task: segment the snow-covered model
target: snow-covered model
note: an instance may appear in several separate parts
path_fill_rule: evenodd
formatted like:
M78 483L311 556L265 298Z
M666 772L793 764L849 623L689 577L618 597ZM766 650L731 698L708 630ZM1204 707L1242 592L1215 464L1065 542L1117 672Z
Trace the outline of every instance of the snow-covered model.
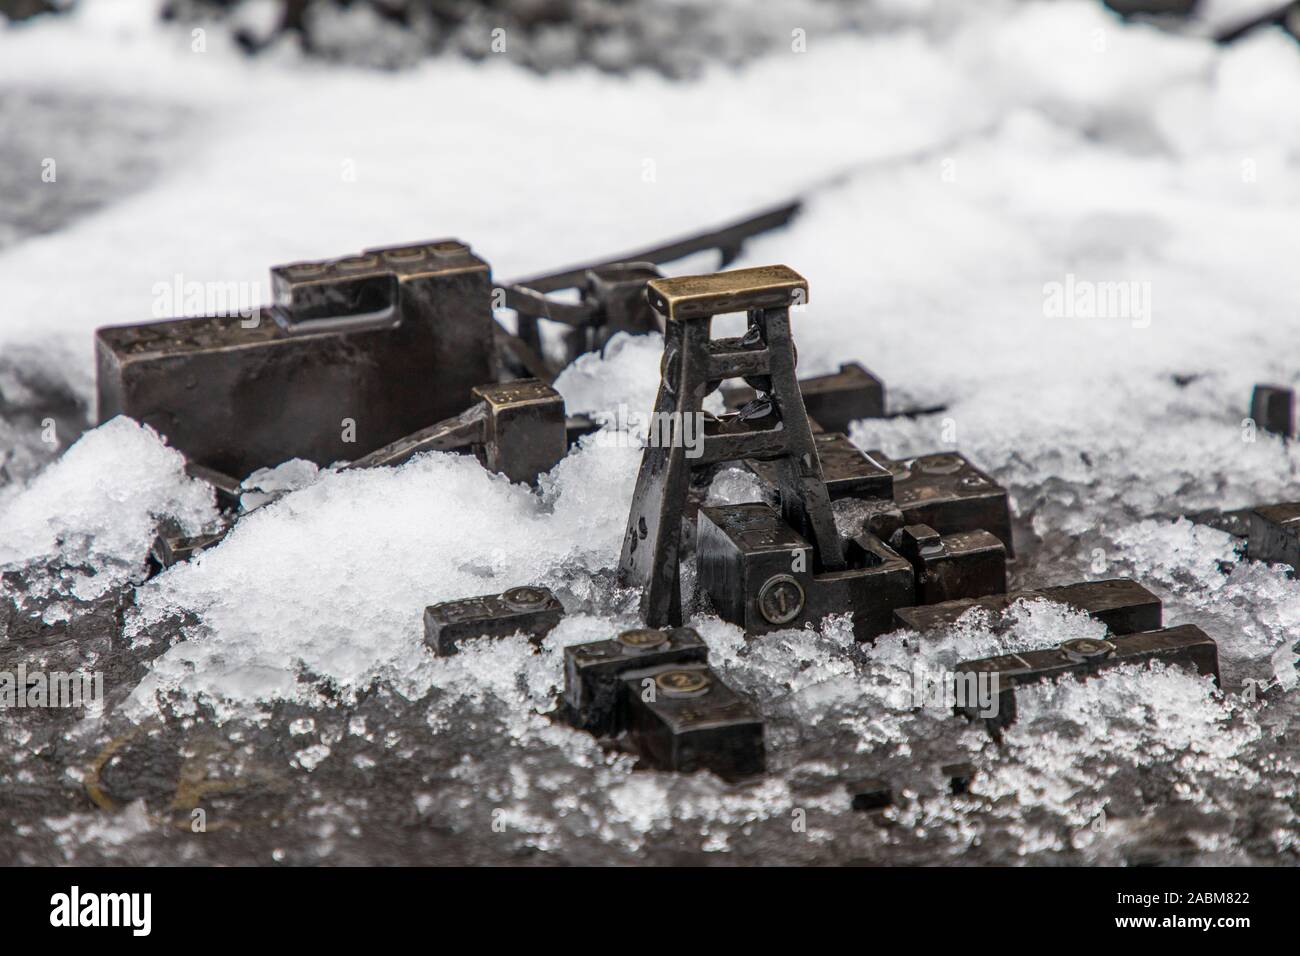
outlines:
M358 257L277 267L274 322L195 319L99 331L101 414L125 412L153 424L191 457L193 473L228 491L244 484L220 475L221 466L270 465L294 452L326 465L340 446L334 421L367 423L343 440L364 452L339 470L400 465L423 451L474 451L483 465L513 481L534 484L564 456L569 442L563 400L546 381L515 376L515 364L547 375L536 320L542 313L567 320L566 348L607 341L611 331L663 331L660 385L623 539L617 583L640 589L641 628L566 649L564 715L652 767L738 778L764 771L762 714L708 667L706 643L684 623L687 611L712 610L751 637L847 615L856 641L867 642L897 627L903 609L1005 596L1012 537L1006 491L955 451L898 461L856 450L844 434L828 432L808 414L799 380L792 317L808 302L809 282L783 264L666 279L651 262L610 262L584 270L586 302L563 308L524 283L511 286L528 338L493 323L487 265L460 242L448 241L373 250ZM1122 579L1110 585L1106 638L1069 640L1054 649L967 662L957 669L970 680L954 708L997 733L1015 719L1014 685L1070 673L1084 677L1121 662L1183 663L1218 681L1217 645L1195 626L1135 632L1127 623L1150 593ZM437 656L455 655L467 640L524 634L538 644L560 623L564 603L543 585L431 604L424 612L425 643ZM706 506L703 493L727 464L747 469L766 486L764 501ZM196 539L161 536L153 554L164 568L220 540L239 517L230 510L223 531ZM721 415L705 411L705 400L728 383L745 404ZM712 321L722 313L744 313L747 327L739 336L713 338ZM195 400L192 382L215 381L219 402ZM872 404L884 388L840 390ZM575 273L532 283L553 291ZM848 409L848 419L869 417L877 408ZM252 499L249 511L278 496L274 491ZM429 421L437 410L456 412L444 421ZM680 573L693 550L695 574ZM252 385L259 401L239 401Z

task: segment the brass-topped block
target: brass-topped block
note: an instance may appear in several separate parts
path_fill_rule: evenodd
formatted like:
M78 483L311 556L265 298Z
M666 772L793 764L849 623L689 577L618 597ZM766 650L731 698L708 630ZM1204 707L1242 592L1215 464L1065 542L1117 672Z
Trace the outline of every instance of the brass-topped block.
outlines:
M480 268L482 263L465 244L452 238L402 246L369 249L361 254L323 260L297 262L272 267L273 317L286 332L293 334L314 334L337 328L352 330L383 326L397 321L398 287L402 284Z
M460 412L471 403L470 389L496 379L489 266L460 241L439 241L377 249L342 258L275 266L271 271L273 305L241 314L218 315L102 328L95 333L99 422L123 413L155 429L193 463L239 478L297 456L320 465L357 458Z
M647 297L652 307L671 321L691 320L726 313L801 305L808 301L808 283L801 275L784 265L771 265L702 275L650 280L647 284Z
M568 447L564 400L551 386L535 379L518 379L507 382L476 386L470 390L477 403L460 414L406 436L352 462L350 469L400 465L423 451L466 451L474 453L487 469L504 475L512 482L536 483L539 475L549 472L564 455Z

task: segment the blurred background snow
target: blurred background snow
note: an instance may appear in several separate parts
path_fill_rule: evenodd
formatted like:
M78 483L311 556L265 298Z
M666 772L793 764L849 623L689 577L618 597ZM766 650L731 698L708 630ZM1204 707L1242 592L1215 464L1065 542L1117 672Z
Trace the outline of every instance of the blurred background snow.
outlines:
M1278 26L1220 46L1208 37L1270 4L1203 3L1192 20L1125 20L1098 2L837 2L439 5L403 24L374 3L293 3L301 28L282 31L280 3L211 4L89 0L0 32L0 588L59 622L114 593L126 604L105 645L137 655L110 714L33 743L31 727L9 724L8 783L63 800L65 815L31 811L30 859L259 860L260 843L178 849L137 808L103 838L64 765L70 740L85 748L178 713L234 728L311 715L274 759L316 821L286 843L297 859L375 862L383 814L355 801L391 799L412 813L422 836L404 850L447 859L541 851L579 862L721 853L748 862L1272 861L1297 855L1295 658L1300 592L1282 570L1237 562L1228 536L1175 519L1182 512L1294 498L1299 454L1274 436L1242 437L1253 383L1297 384L1300 225L1300 47ZM1011 647L1053 645L1087 626L1051 609L1026 613L1009 635L973 625L931 642L896 634L864 652L833 626L748 641L716 619L697 620L726 679L756 698L768 721L769 778L748 788L638 771L549 720L564 643L602 638L632 621L631 597L609 589L638 453L588 440L534 494L488 475L471 461L434 455L384 472L329 474L244 519L222 545L140 587L151 527L165 517L196 528L213 516L168 449L128 421L111 422L72 444L93 419L93 328L153 318L158 282L238 282L265 292L269 265L437 236L464 238L507 280L686 233L798 195L807 206L791 227L749 243L740 266L783 261L809 278L812 299L795 326L803 375L857 359L884 379L894 406L946 403L943 415L855 423L853 440L900 456L956 446L1013 491L1020 587L1131 575L1165 598L1166 624L1198 623L1220 643L1225 693L1178 671L1133 672L1022 693L1022 717L1000 750L974 729L898 703L918 654L937 667ZM555 586L575 610L535 657L519 642L484 643L451 660L433 660L419 640L424 605L530 582ZM654 395L658 345L650 338L583 361L559 382L570 403L597 412ZM1138 283L1151 292L1146 315L1061 318L1046 308L1047 288L1068 279ZM864 772L897 780L905 797L883 828L849 812L839 779ZM495 851L419 839L475 832L497 808L511 821ZM980 766L978 796L948 794L936 768L956 756ZM808 833L790 832L793 806L809 810ZM386 797L354 793L387 771ZM1240 693L1247 680L1272 687L1255 700Z

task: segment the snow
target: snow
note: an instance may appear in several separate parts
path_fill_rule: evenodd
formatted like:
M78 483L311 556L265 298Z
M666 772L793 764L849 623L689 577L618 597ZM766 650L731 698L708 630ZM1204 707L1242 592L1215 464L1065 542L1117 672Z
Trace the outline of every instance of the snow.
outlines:
M63 582L69 594L85 602L140 576L159 521L171 518L185 533L196 534L216 517L211 487L185 476L183 455L165 445L153 430L120 416L87 433L0 509L0 568L20 568L56 558L71 570L71 578Z
M126 633L138 634L183 606L198 614L204 626L162 658L137 691L136 700L147 701L160 689L238 699L294 695L298 665L355 690L381 675L413 694L429 683L430 656L422 641L423 608L429 604L536 582L558 586L573 569L599 570L616 562L639 455L637 448L608 449L591 444L562 461L539 496L486 471L471 457L437 453L422 455L397 468L323 474L318 481L244 516L221 544L141 587ZM357 520L358 501L364 502L364 520Z
M91 404L93 328L148 318L157 281L265 283L269 265L443 234L466 238L507 279L676 236L803 193L809 202L792 227L750 242L738 266L784 261L810 279L810 304L795 319L803 375L857 359L886 381L892 406L946 403L944 415L855 422L852 440L898 457L955 446L1010 489L1018 522L1015 587L1131 575L1164 598L1166 624L1197 623L1219 642L1225 686L1161 667L1026 689L1004 749L946 714L911 707L915 666L941 671L964 659L1097 634L1095 623L1063 608L1022 604L996 633L975 614L936 638L899 633L858 649L843 622L751 640L710 616L695 620L725 681L756 699L768 722L769 777L751 787L642 771L551 719L565 644L606 637L635 620L635 596L611 587L639 453L608 429L587 438L533 491L488 474L469 457L425 454L397 468L332 473L293 463L255 482L279 497L242 517L222 544L136 588L124 632L142 647L181 619L185 638L155 658L122 711L135 721L210 705L222 720L258 719L278 702L314 709L322 740L294 739L294 761L316 781L338 761L363 770L407 751L410 736L349 735L365 752L322 738L327 720L379 684L423 711L425 729L463 759L419 813L436 824L474 830L500 809L517 844L582 857L598 845L627 855L675 842L749 861L881 860L1015 860L1068 851L1084 862L1126 863L1156 849L1171 812L1212 859L1230 863L1295 850L1295 816L1274 819L1296 796L1295 699L1300 590L1281 569L1240 562L1227 535L1175 519L1182 512L1296 498L1297 446L1241 427L1254 382L1300 382L1293 350L1300 298L1300 55L1274 30L1228 48L1120 22L1096 4L1069 0L954 13L951 4L888 4L901 25L885 33L809 36L808 52L773 51L681 86L645 72L615 79L581 68L542 79L505 61L433 60L391 75L301 62L288 49L248 62L213 32L205 54L128 4L85 4L73 15L0 35L0 85L61 104L100 98L141 116L178 116L174 129L104 149L96 137L60 140L59 173L70 183L102 163L119 183L96 212L0 247L0 367L44 355L43 373ZM1 376L0 438L23 451L0 495L0 569L69 566L36 589L75 604L140 578L152 533L167 518L194 532L216 519L212 498L153 433L121 418L100 426L47 464L21 396ZM420 640L425 605L528 583L550 585L573 610L538 651L521 638L472 642L452 659L433 659ZM617 420L619 406L646 411L656 388L660 339L621 337L556 382L571 411ZM1069 318L1048 313L1048 289L1068 279L1149 289L1150 312ZM898 780L892 830L867 827L849 809L840 778L861 770ZM936 771L944 756L977 763L973 795L953 797ZM759 487L733 471L714 482L713 502L753 500ZM792 840L791 811L808 810L809 829ZM1273 688L1257 700L1241 692L1250 680Z
M320 470L314 462L294 458L270 468L260 468L244 478L241 484L240 507L241 511L251 511L284 493L308 486L317 480Z

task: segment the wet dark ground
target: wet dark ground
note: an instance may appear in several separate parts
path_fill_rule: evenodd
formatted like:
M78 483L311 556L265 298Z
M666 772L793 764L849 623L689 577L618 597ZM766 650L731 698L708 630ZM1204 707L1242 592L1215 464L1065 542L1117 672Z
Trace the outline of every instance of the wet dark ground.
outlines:
M1070 827L1046 807L1017 807L1014 795L984 791L977 775L970 794L953 795L936 769L942 760L971 755L934 722L904 750L889 746L847 761L857 741L841 727L805 728L777 702L767 708L769 759L783 784L773 791L763 779L731 786L639 771L692 809L685 819L640 832L612 814L596 768L566 764L553 746L511 737L498 704L466 707L453 691L437 690L411 702L378 685L344 702L320 682L318 706L274 705L256 720L225 720L188 708L136 723L113 711L178 630L163 627L148 650L126 646L119 637L120 594L97 603L80 622L42 648L27 639L5 650L3 668L93 668L105 672L109 716L81 724L75 712L46 709L4 714L5 757L0 762L0 858L10 863L357 864L699 863L887 864L1049 862L1135 865L1204 862L1296 863L1294 847L1278 855L1277 833L1295 829L1294 788L1286 795L1287 763L1262 759L1267 751L1296 748L1295 718L1283 718L1265 729L1254 793L1218 794L1208 805L1186 799L1187 773L1170 754L1146 767L1119 764L1104 771L1105 752L1077 761L1079 774L1104 782L1107 831L1094 841L1095 824ZM848 812L842 780L855 763L901 786L899 816ZM302 766L305 740L328 742L328 755L310 770ZM1025 853L1025 826L1056 835L1057 843ZM1001 754L986 743L976 762L1016 761L1018 742ZM853 667L865 677L872 667L868 653L853 654ZM429 714L452 713L453 727L434 730ZM704 849L718 833L726 833L727 854ZM814 837L791 825L801 808ZM532 784L518 792L521 769Z

